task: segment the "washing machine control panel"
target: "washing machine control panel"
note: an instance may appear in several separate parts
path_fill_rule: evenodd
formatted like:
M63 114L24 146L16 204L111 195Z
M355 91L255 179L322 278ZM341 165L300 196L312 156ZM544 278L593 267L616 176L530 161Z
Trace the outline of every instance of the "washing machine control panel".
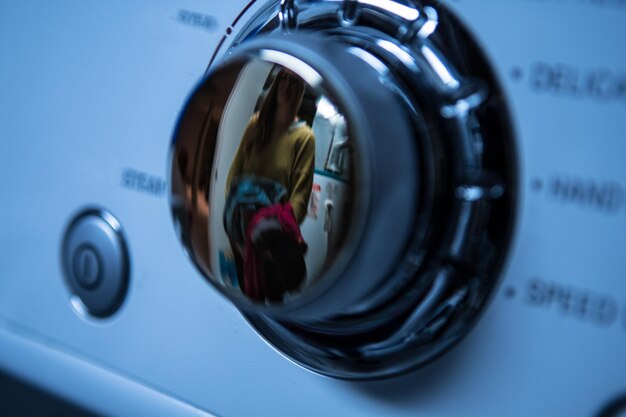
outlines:
M357 379L390 376L428 363L465 335L497 282L511 240L517 189L516 144L506 102L490 65L475 41L459 21L444 6L382 2L370 4L347 2L270 2L257 12L216 60L184 108L174 138L171 174L173 213L183 244L201 273L244 312L251 323L267 339L302 365L327 375ZM343 184L326 201L323 214L310 197L316 184L333 171L314 168L341 150L343 170L329 180ZM281 135L279 125L282 114L310 125L307 141L295 126ZM302 230L295 239L283 216L284 201L289 203ZM316 223L326 223L322 241L311 235Z
M409 1L399 0L309 0L206 2L67 2L57 5L6 1L0 5L0 85L1 169L6 200L0 212L0 251L0 370L101 415L208 415L338 415L443 416L525 415L620 416L626 414L626 283L626 197L625 142L626 60L622 51L626 5L618 1L554 0Z

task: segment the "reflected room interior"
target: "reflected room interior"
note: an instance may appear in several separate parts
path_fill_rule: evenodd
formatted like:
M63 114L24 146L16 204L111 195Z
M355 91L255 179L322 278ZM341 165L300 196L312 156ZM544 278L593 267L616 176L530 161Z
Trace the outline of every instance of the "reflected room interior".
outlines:
M352 199L352 148L345 118L329 98L309 85L297 74L280 65L258 60L244 66L226 103L219 128L208 190L212 214L209 218L208 246L213 282L230 293L241 293L253 302L269 304L284 303L296 297L320 280L333 262L346 235Z

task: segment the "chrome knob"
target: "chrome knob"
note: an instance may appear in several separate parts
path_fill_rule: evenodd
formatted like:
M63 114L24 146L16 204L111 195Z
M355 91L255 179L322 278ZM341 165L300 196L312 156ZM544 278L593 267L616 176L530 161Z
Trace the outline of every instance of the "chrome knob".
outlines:
M513 139L501 93L484 57L464 28L443 10L388 1L305 1L270 3L255 16L220 62L213 65L185 105L174 136L171 164L171 201L176 228L187 253L209 283L231 300L268 341L299 363L318 372L343 378L383 378L422 365L446 350L467 333L492 291L504 261L512 228L515 197L515 163Z

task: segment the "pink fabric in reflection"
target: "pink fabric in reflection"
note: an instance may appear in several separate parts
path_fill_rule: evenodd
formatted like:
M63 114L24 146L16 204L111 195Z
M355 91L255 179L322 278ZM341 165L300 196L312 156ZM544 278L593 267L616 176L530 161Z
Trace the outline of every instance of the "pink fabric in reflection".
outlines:
M301 233L300 228L295 216L291 203L280 203L260 209L253 215L248 224L246 232L246 237L244 253L244 265L243 272L244 276L242 289L245 294L252 299L261 301L266 298L268 283L265 274L263 256L255 246L252 241L252 235L257 225L261 222L268 219L275 219L279 222L283 232L292 240L294 245L306 245Z

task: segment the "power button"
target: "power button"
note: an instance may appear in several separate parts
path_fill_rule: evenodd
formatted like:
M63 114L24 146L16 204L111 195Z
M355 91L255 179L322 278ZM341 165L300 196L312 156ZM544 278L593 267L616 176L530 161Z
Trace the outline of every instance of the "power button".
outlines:
M91 315L98 317L105 317L114 313L123 302L128 288L129 260L127 245L120 224L114 216L102 209L87 209L76 215L67 228L63 241L61 255L65 278L72 295L72 302Z
M76 249L73 255L72 273L78 283L86 289L92 289L97 287L100 282L101 273L103 268L98 249L91 244L85 243Z

